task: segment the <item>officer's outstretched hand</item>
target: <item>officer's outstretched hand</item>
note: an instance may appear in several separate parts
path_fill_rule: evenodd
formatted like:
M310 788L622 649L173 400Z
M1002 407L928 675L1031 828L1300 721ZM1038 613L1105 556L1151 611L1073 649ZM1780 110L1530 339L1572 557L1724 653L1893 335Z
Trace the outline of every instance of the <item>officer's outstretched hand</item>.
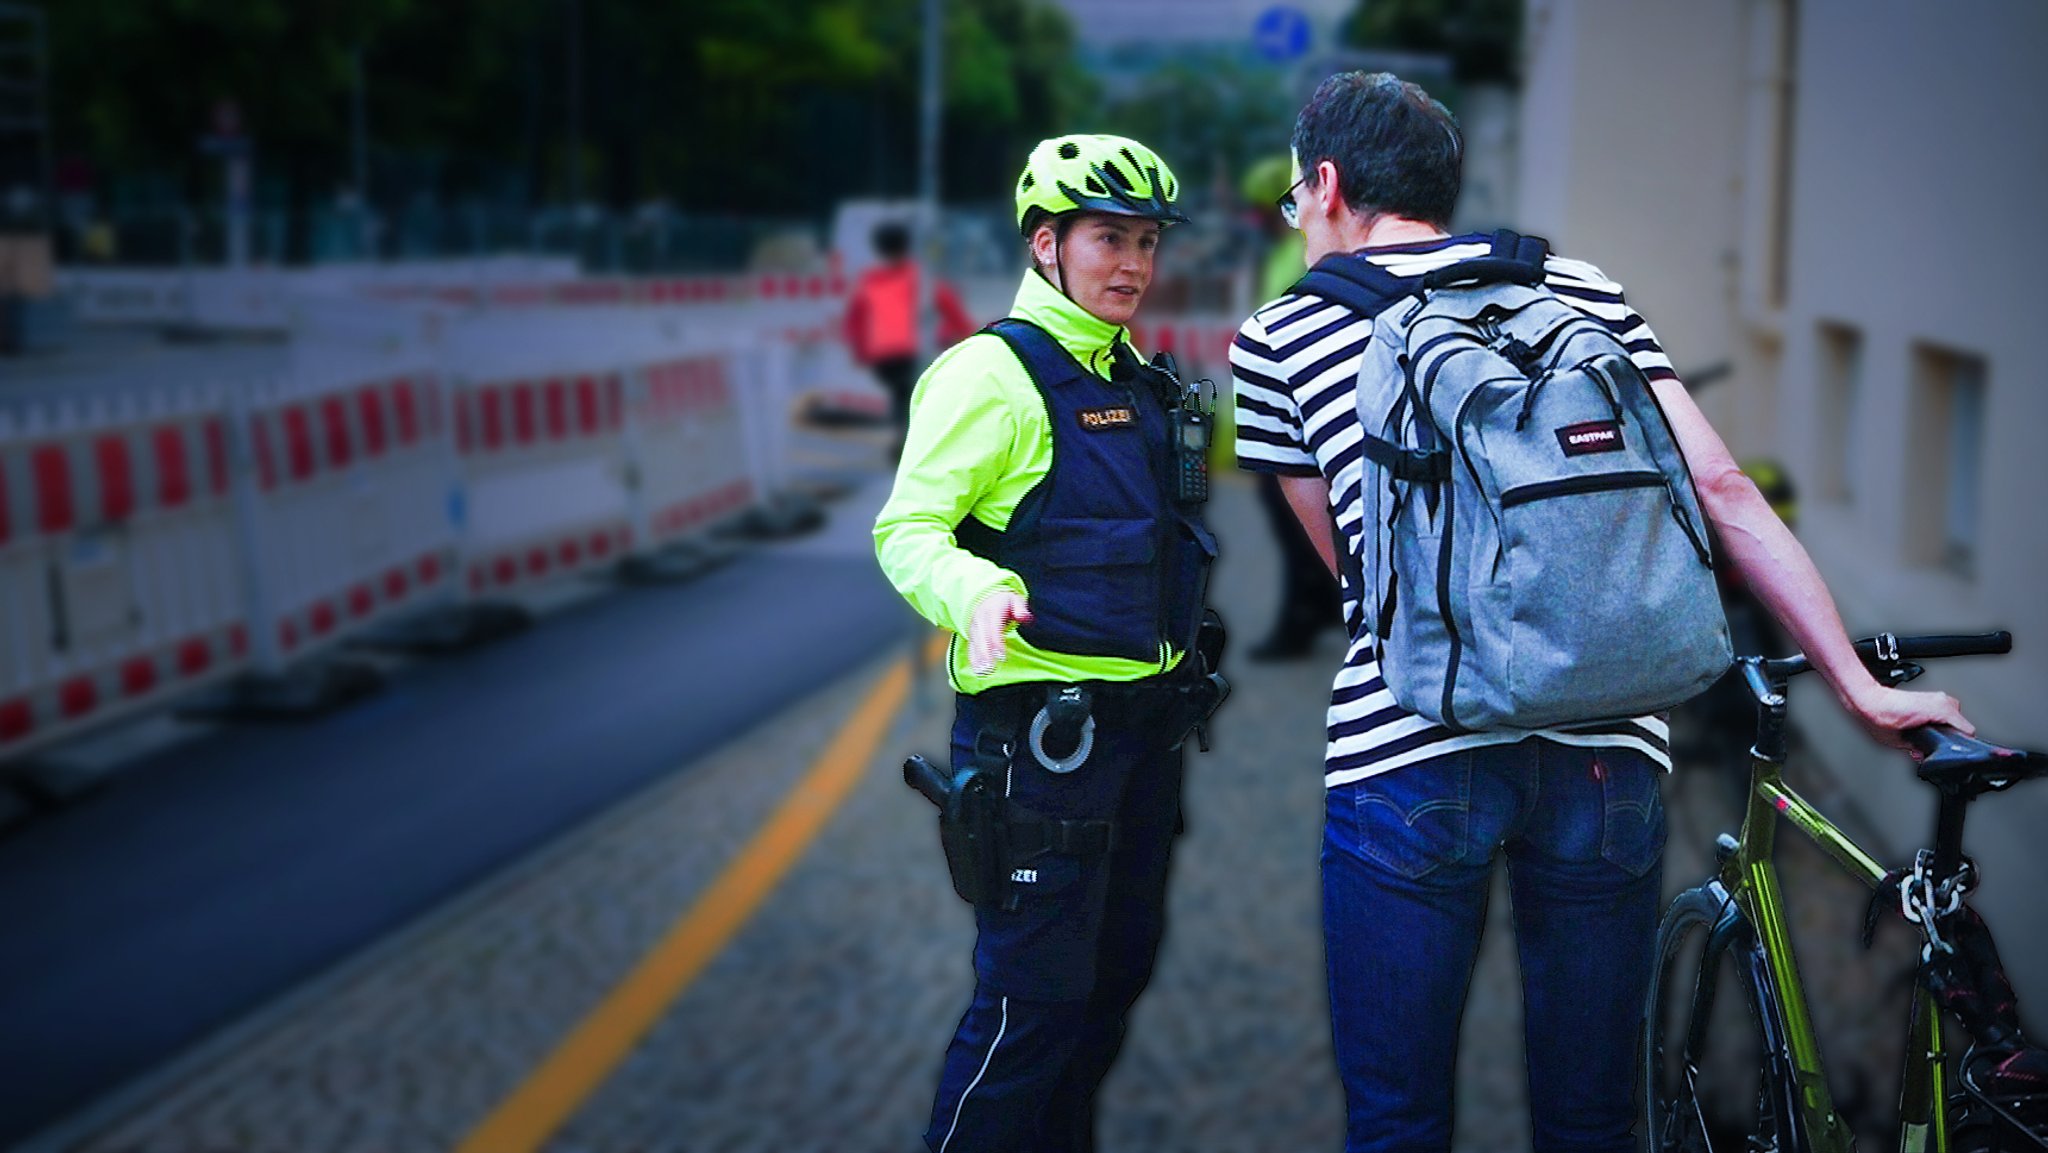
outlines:
M1026 598L1008 590L999 588L983 597L975 606L970 617L968 635L968 651L971 671L978 676L988 676L1005 656L1007 631L1014 624L1028 623L1033 619Z

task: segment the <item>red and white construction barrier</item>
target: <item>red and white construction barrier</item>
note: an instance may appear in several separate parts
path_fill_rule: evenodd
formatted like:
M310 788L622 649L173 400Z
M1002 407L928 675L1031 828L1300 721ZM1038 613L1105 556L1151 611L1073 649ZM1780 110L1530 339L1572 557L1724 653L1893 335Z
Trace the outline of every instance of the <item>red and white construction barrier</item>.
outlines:
M456 461L462 493L461 539L464 589L472 598L495 594L615 564L634 543L628 489L630 471L626 448L626 374L611 329L601 317L548 310L528 315L477 317L458 325L443 347L454 397Z
M0 702L0 755L9 757L168 698L245 666L251 647L235 532L227 406L220 395L191 391L141 401L133 397L96 404L26 405L0 415Z
M378 296L338 273L322 288L289 294L288 319L279 321L275 278L240 281L259 290L237 324L288 323L293 337L277 379L151 396L124 382L125 400L0 403L0 760L234 673L282 680L320 653L408 613L501 598L663 550L751 509L767 510L788 479L790 407L834 324L843 285L829 276L632 282L617 304L551 301L517 308L442 304L438 292Z
M446 509L448 497L443 389L430 367L417 372L317 389L274 387L255 389L243 399L238 421L252 467L240 476L244 503L242 543L255 577L250 599L258 671L270 674L394 615L451 596L455 540Z
M636 464L635 507L640 539L647 547L660 547L715 524L752 505L757 490L750 472L735 357L731 350L708 350L661 359L636 369L630 409L631 451Z

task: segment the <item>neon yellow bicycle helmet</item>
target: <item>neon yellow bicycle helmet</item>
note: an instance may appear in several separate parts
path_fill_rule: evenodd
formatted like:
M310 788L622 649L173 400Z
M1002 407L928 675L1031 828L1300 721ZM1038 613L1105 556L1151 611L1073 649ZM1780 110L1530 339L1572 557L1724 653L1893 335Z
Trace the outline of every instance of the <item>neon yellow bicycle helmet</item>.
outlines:
M1250 167L1242 178L1239 189L1240 198L1246 205L1267 210L1289 191L1294 181L1291 154L1283 153L1264 158Z
M1055 216L1072 211L1090 211L1142 217L1165 224L1186 223L1189 219L1174 207L1178 192L1178 180L1156 153L1137 141L1114 135L1077 134L1043 140L1032 150L1016 187L1017 222L1021 233L1028 237L1041 213Z

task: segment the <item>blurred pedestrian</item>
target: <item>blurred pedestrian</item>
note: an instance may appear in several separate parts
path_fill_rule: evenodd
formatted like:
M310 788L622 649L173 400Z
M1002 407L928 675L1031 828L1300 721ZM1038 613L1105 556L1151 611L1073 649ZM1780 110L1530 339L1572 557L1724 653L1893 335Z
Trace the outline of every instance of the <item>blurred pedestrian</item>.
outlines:
M871 371L889 396L889 423L893 433L892 458L900 452L911 394L920 366L919 298L922 269L911 255L912 238L909 228L899 221L885 221L875 227L869 239L881 262L863 272L853 289L843 321L843 333L856 360ZM951 285L939 280L932 286L939 348L944 348L964 338L976 328Z
M1390 75L1349 72L1327 78L1298 114L1291 140L1296 172L1282 209L1304 234L1312 281L1260 308L1242 327L1232 349L1241 467L1278 473L1294 508L1331 510L1302 520L1333 573L1342 559L1350 647L1332 690L1325 764L1324 928L1335 1050L1346 1098L1349 1152L1450 1150L1457 1039L1497 854L1507 858L1524 991L1523 1022L1535 1150L1632 1151L1636 1040L1660 903L1666 722L1656 715L1558 729L1453 731L1394 702L1363 604L1388 600L1385 584L1369 589L1366 545L1384 529L1364 511L1368 484L1377 502L1392 502L1386 465L1365 463L1358 380L1378 310L1414 297L1426 272L1497 253L1494 238L1446 231L1460 188L1463 141L1452 115L1420 88ZM1623 300L1621 289L1588 263L1549 255L1527 273L1621 341L1657 401L1731 563L1869 733L1900 747L1899 729L1933 722L1969 728L1952 698L1880 686L1858 660L1814 565L1694 405L1647 325ZM1431 483L1427 473L1404 477L1404 490ZM1577 443L1549 428L1567 457Z
M918 382L895 486L874 527L878 558L890 581L923 616L954 634L949 667L957 698L951 745L953 773L981 772L1000 800L995 867L974 872L997 882L976 900L975 992L946 1053L925 1143L937 1153L1076 1153L1094 1149L1095 1094L1121 1047L1127 1014L1149 980L1163 930L1169 853L1179 825L1183 738L1206 712L1188 691L1206 684L1197 647L1206 575L1215 547L1183 470L1207 457L1171 430L1185 426L1191 394L1171 375L1139 361L1126 329L1153 279L1155 253L1165 226L1183 221L1174 174L1150 148L1119 136L1077 135L1042 141L1031 153L1016 187L1016 219L1032 259L1008 317L943 354Z
M1342 624L1338 582L1321 561L1273 472L1254 473L1259 500L1278 549L1281 565L1280 597L1269 633L1247 653L1255 661L1299 660L1312 652L1318 634ZM1247 173L1240 192L1255 217L1258 233L1265 246L1260 258L1257 300L1273 300L1287 293L1306 270L1302 234L1285 225L1277 203L1287 192L1291 181L1291 158L1284 154L1266 158Z

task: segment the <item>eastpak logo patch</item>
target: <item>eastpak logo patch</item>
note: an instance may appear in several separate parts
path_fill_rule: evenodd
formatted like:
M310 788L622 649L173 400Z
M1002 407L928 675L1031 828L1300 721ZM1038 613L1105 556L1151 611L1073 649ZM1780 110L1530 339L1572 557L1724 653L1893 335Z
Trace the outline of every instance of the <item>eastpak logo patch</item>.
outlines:
M1100 431L1134 425L1138 418L1134 407L1125 405L1078 410L1077 415L1079 426L1085 431Z
M1583 422L1556 429L1555 433L1565 455L1572 457L1623 450L1625 446L1618 420Z

